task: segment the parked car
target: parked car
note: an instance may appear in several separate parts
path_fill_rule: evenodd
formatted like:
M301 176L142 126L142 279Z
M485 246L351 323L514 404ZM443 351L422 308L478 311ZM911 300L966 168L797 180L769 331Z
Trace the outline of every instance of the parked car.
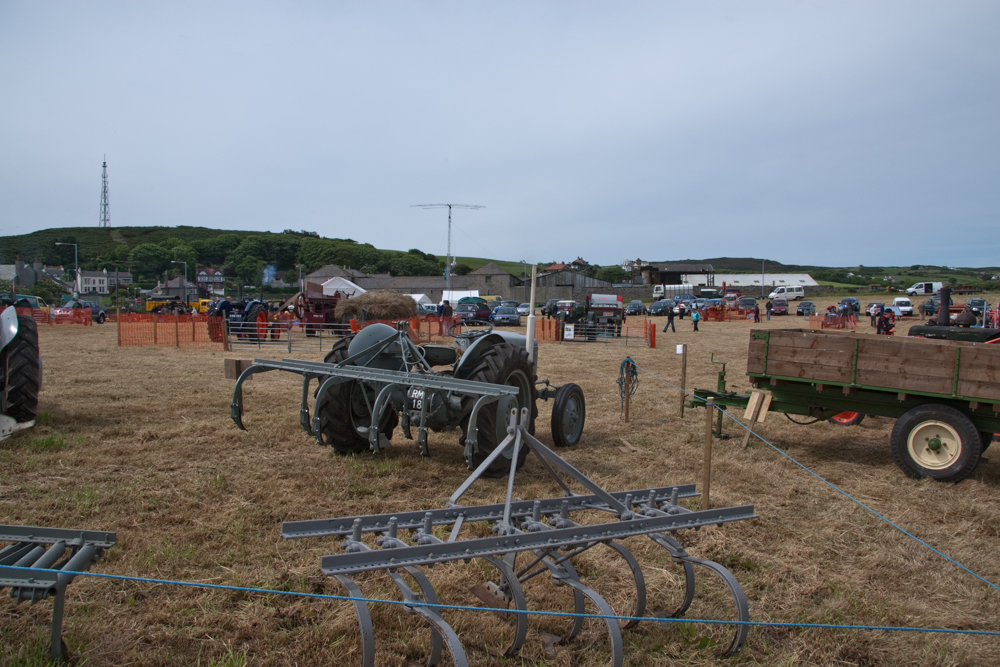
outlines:
M93 301L85 300L79 300L79 301L83 307L91 309L91 316L94 321L99 324L103 324L106 320L107 314L106 308Z
M884 302L871 302L866 305L865 311L865 315L871 316L873 308L884 308L885 305Z
M808 316L816 314L816 307L814 302L808 301L801 301L798 305L795 313L799 316Z
M923 308L925 315L931 316L936 314L940 303L940 295L933 295L920 307ZM954 299L950 298L950 305L954 306Z
M625 308L625 315L643 315L647 313L647 309L644 303L640 300L632 300Z
M768 299L782 298L786 300L800 300L804 298L804 288L800 286L784 286L778 287L768 295Z
M909 296L914 296L918 294L938 294L943 286L942 282L918 282L904 291Z
M512 307L516 309L520 304L517 300L504 300L501 302L501 306L508 307Z
M523 316L527 316L531 314L531 304L527 303L519 303L516 309L518 314Z
M437 311L437 306L432 303L422 303L417 305L417 311L418 315L436 315Z
M20 294L4 293L0 296L4 303L9 303L18 307L29 307L33 309L46 309L50 306L41 298L33 295Z
M913 316L913 305L909 298L903 297L896 297L893 302L893 306L899 309L903 316Z
M703 308L708 308L717 307L721 306L724 302L723 298L711 298L706 300L705 298Z
M752 310L756 305L756 299L751 297L740 297L739 300L739 308L745 310Z
M674 310L676 303L670 299L663 299L653 303L648 310L648 314L652 316L659 316L666 315L668 310Z
M855 297L844 297L840 303L839 311L844 311L848 308L852 310L854 314L859 314L861 311L861 304L859 299Z
M510 306L501 306L493 317L494 325L499 326L509 325L512 326L521 326L521 317L518 313L516 307Z
M787 300L783 299L772 299L772 315L788 315L788 304Z
M459 304L454 310L455 314L459 315L463 321L474 320L487 321L491 315L492 309L484 303L467 303L465 304Z

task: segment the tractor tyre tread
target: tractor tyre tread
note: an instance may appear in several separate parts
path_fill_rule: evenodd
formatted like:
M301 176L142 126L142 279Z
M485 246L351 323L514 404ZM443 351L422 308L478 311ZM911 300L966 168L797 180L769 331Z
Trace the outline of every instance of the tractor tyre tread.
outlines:
M559 387L553 401L553 407L551 421L551 431L554 444L558 447L569 447L578 444L584 427L586 414L584 396L581 388L577 384L570 383ZM557 418L561 416L572 395L579 395L580 413L580 423L578 433L567 433L563 432L561 419Z
M337 384L331 389L323 411L320 415L320 429L324 438L337 454L345 455L361 454L369 451L369 441L357 432L352 423L350 400L351 391L355 381ZM324 358L324 363L339 363L348 357L348 348L352 337L348 336L338 340ZM398 415L395 410L389 409L389 416L381 431L389 440L398 422Z
M471 380L496 384L506 384L508 377L516 370L520 370L527 375L532 397L530 411L529 433L534 434L537 415L537 395L534 389L536 376L525 349L508 343L502 343L485 352L467 377ZM496 434L498 418L496 401L483 407L477 415L477 424L479 451L473 454L472 468L477 467L499 444ZM501 456L483 472L483 477L501 477L509 471L509 461ZM517 470L524 465L529 448L524 444L520 450L517 463ZM468 433L468 417L462 421L463 444ZM466 399L470 408L472 400Z
M2 410L0 412L14 419L20 423L32 421L37 417L38 396L42 381L37 326L32 317L18 316L18 331L14 338L0 353L0 372L6 372Z
M244 331L248 332L248 337L253 340L260 338L256 324L258 316L262 312L266 313L266 306L261 303L253 303L246 312L243 320L245 325L253 325L249 327L244 326Z

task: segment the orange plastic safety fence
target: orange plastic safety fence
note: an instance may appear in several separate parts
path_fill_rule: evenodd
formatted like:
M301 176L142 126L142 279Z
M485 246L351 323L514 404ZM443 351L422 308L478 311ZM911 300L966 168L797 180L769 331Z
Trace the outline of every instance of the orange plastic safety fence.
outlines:
M204 315L140 314L123 314L119 326L119 346L157 347L175 347L223 350L225 345L222 327L222 318L210 318Z
M35 309L24 307L16 307L15 310L19 316L30 317L38 324L50 324L49 317L49 313L47 309Z
M560 342L562 333L561 322L556 319L546 319L536 319L535 326L535 339L540 342Z
M843 316L837 315L811 315L809 318L809 325L811 329L847 329L857 327L858 323L857 317L852 315Z
M409 336L414 342L421 343L436 341L448 338L448 331L453 325L461 323L461 317L457 315L446 317L439 317L435 315L428 315L400 320L369 320L359 321L352 319L350 323L351 332L356 333L363 328L376 323L381 323L396 328L396 323L400 321L407 321L409 325Z
M49 324L78 324L88 326L93 324L91 308L73 308L51 307L49 311Z

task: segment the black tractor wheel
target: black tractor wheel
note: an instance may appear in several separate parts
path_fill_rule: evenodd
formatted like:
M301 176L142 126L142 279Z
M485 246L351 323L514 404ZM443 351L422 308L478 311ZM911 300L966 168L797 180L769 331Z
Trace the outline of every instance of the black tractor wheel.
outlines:
M535 385L536 377L526 351L523 347L504 343L496 345L482 355L472 372L467 376L470 380L518 387L519 391L516 396L488 404L481 409L477 416L478 450L473 455L470 469L477 468L507 435L507 417L512 408L528 407L530 411L529 433L534 434L537 411ZM509 472L510 462L513 455L513 442L484 472L483 477L499 477ZM523 466L528 452L528 446L521 446L517 463L518 470ZM464 438L468 436L468 417L462 423ZM468 408L472 407L473 399L466 399Z
M982 449L982 436L968 417L951 407L937 404L926 404L910 410L897 420L890 437L890 444L896 464L909 476L916 479L928 477L941 481L958 482L970 475L980 460Z
M827 419L830 423L847 426L852 426L860 424L863 420L866 414L857 412L841 412Z
M246 312L244 319L244 327L243 329L251 340L265 340L267 333L267 309L265 305L261 303L253 303Z
M320 415L320 429L325 440L338 454L347 455L363 453L369 451L368 432L372 419L369 407L376 399L377 393L373 388L364 386L361 382L353 380L333 386L330 390ZM324 363L339 363L348 357L348 348L352 337L346 337L337 341L324 359ZM398 423L398 415L391 406L386 408L379 430L390 440L394 430Z
M8 416L20 423L32 421L37 417L38 396L42 380L39 352L37 325L31 317L17 316L18 331L13 340L0 351L0 372L4 372L4 382L0 396L0 413Z
M557 391L554 398L551 422L551 431L554 443L557 447L568 447L577 444L581 437L585 421L585 400L582 390L578 385L572 383L561 386Z
M991 432L981 431L980 433L982 442L981 449L981 454L984 454L998 435Z

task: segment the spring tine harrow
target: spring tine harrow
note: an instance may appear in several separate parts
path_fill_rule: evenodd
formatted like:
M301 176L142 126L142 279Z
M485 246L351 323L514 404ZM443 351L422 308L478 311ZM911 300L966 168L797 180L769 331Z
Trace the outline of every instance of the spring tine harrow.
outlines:
M456 666L469 664L458 636L442 616L438 598L422 568L459 561L482 560L499 572L498 583L487 582L473 586L472 592L490 607L514 611L514 637L501 655L514 657L526 641L528 607L522 585L542 573L573 591L575 612L572 627L563 641L570 641L583 630L588 600L607 627L612 667L624 665L623 630L635 628L646 613L647 598L646 581L638 560L620 540L645 535L664 550L684 571L684 598L669 617L684 617L695 597L695 567L703 568L720 578L734 601L736 621L749 621L748 604L740 586L728 569L716 562L690 556L671 534L676 532L756 518L751 505L695 511L682 506L681 501L699 496L692 484L613 492L604 490L527 432L530 416L525 409L510 411L507 436L456 491L444 508L388 514L286 522L281 530L284 538L343 537L342 552L321 557L321 569L326 575L336 577L354 597L361 591L351 577L364 572L386 571L408 602L423 604L404 607L431 625L433 638L427 664L436 665L446 644ZM598 591L582 582L571 560L599 544L609 546L628 566L635 588L632 608L617 613ZM563 496L525 501L514 497L516 449L528 446L562 489ZM503 450L513 453L504 503L462 506L458 501ZM374 665L374 629L366 604L354 602L362 635L363 666ZM731 655L740 651L747 637L747 625L737 622L732 638L721 655ZM464 526L482 522L492 525L493 536L462 539ZM610 519L600 523L584 523L571 518L583 511L608 514ZM402 573L409 575L421 591L417 594L403 579ZM446 541L434 534L435 528L451 531ZM588 491L577 495L568 486L575 482ZM363 540L365 534L375 536L376 549ZM399 537L400 529L410 533L409 541Z

